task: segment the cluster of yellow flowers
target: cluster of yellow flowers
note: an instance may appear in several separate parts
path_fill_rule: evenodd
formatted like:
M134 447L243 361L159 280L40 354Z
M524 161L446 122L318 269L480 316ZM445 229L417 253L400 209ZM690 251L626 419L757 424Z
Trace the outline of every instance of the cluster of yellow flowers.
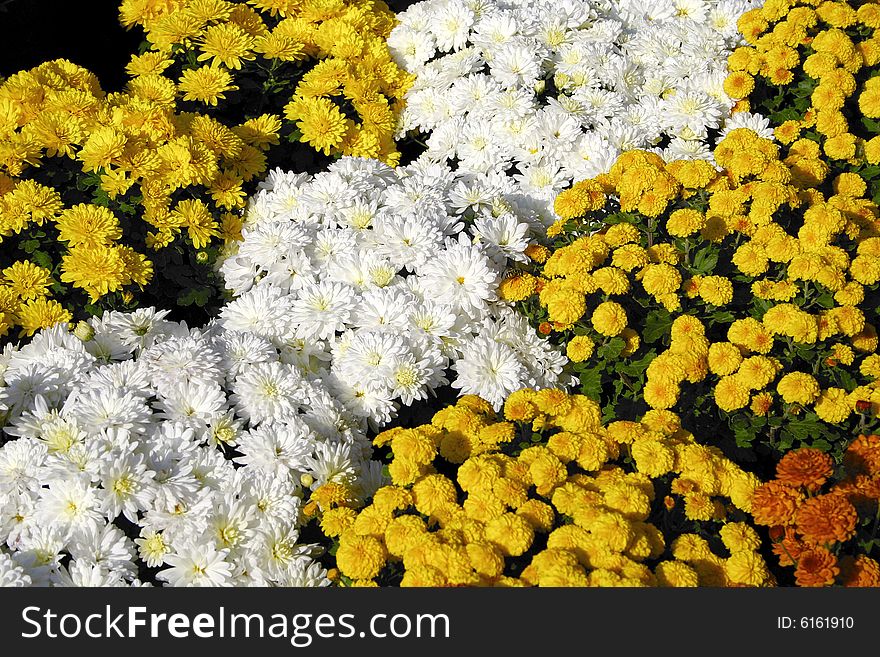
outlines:
M759 553L759 536L746 523L727 521L728 505L747 512L759 480L736 466L717 450L699 445L671 411L649 411L640 422L621 421L602 426L599 405L585 397L551 389L514 392L505 403L503 421L482 398L467 396L436 414L430 425L387 430L375 439L376 446L390 446L393 457L388 469L393 483L376 491L371 503L359 512L344 505L323 509L320 527L329 536L338 538L337 567L357 585L371 585L387 571L402 571L401 586L474 585L515 586L622 586L769 585L774 581ZM650 519L655 493L653 478L673 474L672 494L683 496L688 519L721 521L720 538L730 554L725 557L713 553L707 541L694 533L667 538ZM512 456L511 446L519 431L541 432L542 440ZM635 470L614 463L629 454L636 463Z
M120 12L124 27L143 26L152 49L132 58L127 70L135 76L131 84L163 96L181 95L184 100L215 106L239 88L253 66L269 72L269 80L284 63L298 63L305 70L284 110L283 117L295 123L300 133L299 140L326 154L373 157L394 165L400 158L393 136L399 104L412 78L393 62L385 42L394 24L394 16L384 3L371 0L249 0L245 3L222 0L122 0ZM263 116L257 130L271 124L275 132L281 127L282 115ZM189 63L181 71L169 74L176 57ZM309 69L304 63L314 59L320 60Z
M241 184L266 170L263 150L277 140L277 125L267 116L230 128L207 116L176 112L175 94L158 94L154 88L132 84L127 93L104 94L91 73L62 59L11 76L0 88L0 105L10 118L0 128L0 172L6 172L3 192L13 192L31 171L27 167L49 167L44 158L63 157L76 162L83 172L99 173L101 190L111 199L124 195L137 183L142 199L144 220L156 230L148 234L147 245L154 249L167 245L184 228L196 248L202 248L216 235L235 237L239 233L233 216L224 217L222 230L204 201L172 203L175 191L200 186L219 208L229 210L242 207L246 196ZM18 233L30 222L56 218L63 209L58 193L40 184L3 197L2 235ZM118 221L101 210L80 209L67 217L68 232L97 235L99 241L120 239Z
M857 135L863 128L857 120L849 121L843 107L856 95L859 109L865 117L880 118L880 87L876 78L870 77L871 68L880 62L880 4L840 2L816 0L769 0L760 8L744 13L737 24L749 45L737 48L729 58L730 74L724 84L725 91L733 98L746 99L754 90L757 76L776 88L795 83L798 66L810 78L818 81L800 118L786 120L775 128L776 137L784 144L792 144L803 131L813 130L819 137L825 154L831 159L857 164L861 162L880 163L880 136L867 139ZM808 54L802 58L800 47Z
M777 394L788 405L811 406L823 422L843 422L860 404L869 403L874 412L880 411L878 335L862 308L866 291L880 281L880 224L875 203L863 198L867 186L857 174L843 173L833 181L834 194L827 197L807 185L825 176L816 143L804 140L792 147L795 153L780 161L777 146L746 129L733 130L714 151L721 172L704 162L664 162L657 156L639 151L623 154L609 172L585 184L620 199L620 210L643 213L669 241L649 243L636 223L617 223L597 234L582 236L548 254L539 279L527 272L514 274L501 288L502 297L517 302L536 292L555 331L570 331L592 308L588 322L600 339L618 336L626 340L623 357L637 352L641 341L623 305L638 283L651 300L674 315L669 346L649 363L643 401L656 410L674 408L684 385L714 377L714 400L723 411L750 408L757 415L768 414ZM802 345L817 349L827 365L852 368L865 382L851 391L832 386L821 390L814 371L793 371L782 350ZM567 221L606 205L598 194L585 195L581 183L560 194L555 207L563 218L550 232L559 235ZM717 248L717 270L734 265L727 275L694 274L693 254L705 247ZM733 312L725 339L710 341L704 321L696 316L720 310ZM593 355L595 340L586 334L571 337L566 348L572 361L581 362ZM748 316L734 296L750 301L754 298L767 304L763 316ZM787 222L796 209L803 222L790 227Z
M93 73L62 59L11 76L0 85L0 239L11 238L14 254L0 284L0 336L19 325L22 336L67 320L82 302L67 298L65 284L86 294L91 304L114 292L124 304L153 279L154 263L144 255L148 249L160 251L185 234L203 264L210 256L204 250L221 238L227 247L241 238L241 212L250 189L247 184L266 170L268 151L297 124L300 140L327 154L376 157L394 165L400 159L392 137L398 105L411 79L392 62L385 41L395 19L385 5L368 0L344 0L228 2L224 0L123 0L120 10L123 25L144 27L152 49L133 57L126 68L132 77L124 92L105 94ZM214 109L225 93L252 82L246 67L255 60L269 76L283 63L302 63L320 60L299 76L295 91L281 114L269 112L229 118ZM197 102L197 112L181 111L188 100ZM165 275L164 257L154 269Z
M57 323L71 320L72 316L63 306L53 299L49 298L49 289L53 281L50 271L27 260L16 262L2 270L2 279L0 279L0 336L7 334L13 326L20 326L22 334L31 335L40 328Z
M112 109L92 73L63 60L58 60L12 76L0 88L0 239L23 240L22 232L32 227L53 227L57 232L57 241L65 243L66 251L60 264L61 280L87 292L93 301L109 291L115 291L132 284L145 285L152 276L151 262L132 248L115 243L122 235L118 218L107 208L85 203L66 208L57 189L27 177L26 167L38 167L44 157L61 157L79 161L85 170L95 170L108 134L101 122L112 123ZM28 259L14 261L5 271L0 294L0 336L17 324L27 336L37 330L71 318L67 309L49 296L54 277L51 270ZM108 168L105 173L108 189L117 184L131 185L122 171L113 171ZM127 140L121 136L117 154L122 158ZM130 144L129 155L135 155ZM57 263L44 263L54 268Z
M176 191L200 186L219 208L231 211L244 205L242 183L265 170L265 158L261 150L273 140L277 128L261 118L230 129L206 116L176 113L174 94L158 95L153 88L134 86L126 93L103 94L93 73L64 60L56 60L14 75L0 87L0 197L0 237L24 241L27 229L42 227L56 231L41 247L50 250L52 242L61 242L60 280L86 292L92 303L108 293L120 291L133 284L143 287L153 277L152 263L122 238L136 228L123 224L112 210L94 203L77 203L66 207L61 194L76 186L75 177L92 174L108 199L122 198L136 184L142 212L137 215L153 230L146 235L145 246L156 250L168 245L184 229L196 249L205 247L216 235L230 241L240 238L240 216L227 211L218 222L208 202L198 199L175 200ZM69 318L61 304L48 300L32 302L30 288L7 277L0 309L10 324L20 324L25 335ZM55 169L71 175L55 188L34 178L50 176ZM35 264L25 259L14 264L35 273ZM53 272L41 266L41 277ZM58 263L43 263L54 268Z

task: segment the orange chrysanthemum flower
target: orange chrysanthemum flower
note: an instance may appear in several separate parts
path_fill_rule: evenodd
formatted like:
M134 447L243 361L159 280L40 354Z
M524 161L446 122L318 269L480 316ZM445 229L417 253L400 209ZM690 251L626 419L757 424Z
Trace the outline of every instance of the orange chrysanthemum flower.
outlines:
M836 557L823 547L805 551L800 555L795 573L797 585L804 587L819 587L832 585L840 571Z
M782 538L774 542L772 546L773 553L777 555L781 566L790 566L795 565L802 552L806 549L805 544L798 539L796 532L793 527L786 527L784 531Z
M880 564L876 561L864 555L860 555L854 558L849 556L841 560L842 579L844 586L851 587L880 587Z
M858 519L858 515L855 508L842 494L826 494L807 499L796 512L796 527L806 541L818 544L822 544L845 541L853 535Z
M802 448L785 454L777 465L777 480L792 487L802 486L811 491L817 491L826 481L833 471L833 462L830 456L814 448Z
M844 456L844 463L848 471L855 473L865 473L873 476L880 474L880 436L876 435L860 435L849 446Z
M771 481L760 486L755 490L752 501L752 514L757 524L770 526L777 525L787 526L794 523L796 513L805 496L799 489L793 488L777 481Z
M880 477L872 477L867 475L859 474L853 478L835 486L833 492L844 495L857 510L861 514L870 514L874 512L877 502L880 501Z

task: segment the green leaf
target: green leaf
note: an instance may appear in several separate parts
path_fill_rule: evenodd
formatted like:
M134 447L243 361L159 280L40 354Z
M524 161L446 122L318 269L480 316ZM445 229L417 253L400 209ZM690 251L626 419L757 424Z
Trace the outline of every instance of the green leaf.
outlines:
M703 275L711 273L717 264L718 260L718 253L712 246L706 246L695 254L691 268L695 273Z
M672 316L667 310L656 309L648 313L642 337L645 343L653 343L657 341L670 331L672 324Z
M619 360L615 365L615 370L620 373L635 378L640 378L645 372L648 366L655 356L655 351L652 350L639 359L634 361Z
M747 426L743 427L736 427L734 430L734 435L737 446L743 448L750 448L755 439L756 435L754 428Z
M799 120L803 118L801 113L796 108L791 107L771 114L771 120L774 125L779 125L784 122L790 120Z
M816 439L811 442L811 447L826 452L831 450L832 446L827 440L823 439Z
M31 258L34 263L42 267L51 271L53 269L53 265L52 261L50 257L45 251L38 250L33 253Z
M875 133L880 132L880 123L876 120L867 117L863 115L861 118L861 122L867 130L868 129L870 132Z
M816 298L815 302L822 307L828 309L832 308L836 305L834 299L832 292L825 292Z
M713 313L710 317L714 323L731 323L735 321L736 317L732 312L719 310Z
M853 376L843 367L831 367L831 375L837 385L843 388L848 392L852 392L857 386L857 382Z
M110 202L109 194L101 188L97 188L93 193L92 199L92 203L102 206L107 207L109 206Z
M752 316L760 320L769 309L775 305L773 301L762 299L755 297L752 302L753 309Z
M823 426L815 413L811 413L802 419L793 420L787 423L783 429L783 432L798 440L803 441L817 437L823 433Z
M779 427L783 424L784 420L782 416L776 415L771 415L764 418L767 426L772 427Z
M794 443L795 437L784 428L781 432L779 440L777 446L779 450L784 452L790 450Z
M31 254L35 252L41 245L40 240L25 240L21 245L21 247L26 253Z
M617 359L625 348L627 343L622 338L616 337L611 339L605 344L599 347L597 351L597 356L601 359L609 361Z
M581 392L584 395L595 401L601 400L602 384L602 369L595 367L586 370L580 374Z

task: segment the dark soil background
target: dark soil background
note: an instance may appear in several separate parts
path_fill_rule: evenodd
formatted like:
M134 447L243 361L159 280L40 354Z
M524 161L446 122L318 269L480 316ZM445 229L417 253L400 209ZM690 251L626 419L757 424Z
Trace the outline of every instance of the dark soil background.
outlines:
M34 67L45 61L60 58L67 59L94 72L98 77L104 91L119 91L125 84L125 67L131 54L135 53L143 35L139 30L125 31L118 22L118 2L114 0L89 0L85 1L53 0L0 0L0 76L5 76Z
M19 71L29 69L47 60L65 58L94 72L98 77L104 91L120 91L126 82L124 67L142 40L143 33L137 28L127 32L118 22L118 0L0 0L0 77L6 77ZM414 0L387 0L393 11L401 11L412 4Z

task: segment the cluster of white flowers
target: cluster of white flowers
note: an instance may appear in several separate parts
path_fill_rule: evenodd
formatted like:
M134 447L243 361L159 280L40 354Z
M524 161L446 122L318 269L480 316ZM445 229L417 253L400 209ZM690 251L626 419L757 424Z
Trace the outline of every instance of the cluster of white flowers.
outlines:
M147 577L174 585L320 585L329 583L316 546L298 542L305 488L315 489L328 482L343 483L355 499L366 500L384 481L381 462L373 461L368 432L386 425L400 409L449 384L464 393L478 394L500 407L507 394L524 386L556 386L567 359L495 295L507 261L525 258L531 215L519 211L504 176L454 174L446 165L414 165L394 170L374 160L344 158L315 176L273 172L250 203L244 241L221 265L235 296L208 325L197 330L166 319L167 311L109 312L71 329L65 324L40 332L24 347L7 346L0 360L0 542L0 582L10 585L138 585Z
M0 441L0 582L4 585L141 585L145 574L172 585L326 585L326 571L315 558L321 550L299 541L303 492L329 482L345 483L355 497L368 498L383 482L381 463L370 460L371 447L358 422L322 385L284 358L270 342L252 333L227 330L215 321L199 331L164 319L166 313L143 308L130 314L111 312L70 332L66 323L40 333L24 348L6 347L0 359Z
M771 139L773 135L766 118L744 112L730 113L734 103L723 90L727 56L742 38L735 25L741 13L759 4L756 0L428 0L414 4L398 16L400 23L390 35L389 45L398 63L417 76L400 119L399 136L411 132L426 135L426 160L456 160L458 169L473 172L501 171L512 174L524 195L547 224L555 219L551 204L556 194L574 180L586 179L607 171L621 152L637 148L651 150L668 159L712 159L710 138L738 127L750 127Z
M374 460L369 436L393 420L402 408L428 399L444 386L483 397L498 409L514 390L573 385L564 356L497 295L510 263L527 261L527 245L554 221L553 198L570 183L606 172L621 152L641 147L670 159L711 158L712 141L741 126L773 138L767 119L747 112L730 113L734 103L723 91L727 55L740 41L735 22L759 0L428 0L409 6L388 41L393 54L416 77L400 119L399 134L422 135L426 150L414 163L395 170L375 160L344 157L316 175L272 171L248 205L242 242L224 255L219 267L234 297L211 322L198 330L166 319L167 311L108 312L73 329L65 324L40 332L25 346L7 345L0 355L0 585L136 586L158 582L172 585L321 586L331 583L320 560L323 547L301 539L308 493L328 483L341 483L354 502L364 502L386 482L381 463Z
M478 394L499 408L508 394L522 387L554 387L568 359L530 327L527 320L497 298L497 288L509 260L524 260L534 216L519 208L512 181L503 175L454 172L446 164L424 163L393 169L373 159L343 158L315 176L274 171L248 206L247 223L236 255L227 258L220 268L237 297L222 310L220 322L229 330L244 331L270 342L305 374L320 379L349 412L378 428L394 418L400 405L428 398L434 390L449 383L463 394Z

